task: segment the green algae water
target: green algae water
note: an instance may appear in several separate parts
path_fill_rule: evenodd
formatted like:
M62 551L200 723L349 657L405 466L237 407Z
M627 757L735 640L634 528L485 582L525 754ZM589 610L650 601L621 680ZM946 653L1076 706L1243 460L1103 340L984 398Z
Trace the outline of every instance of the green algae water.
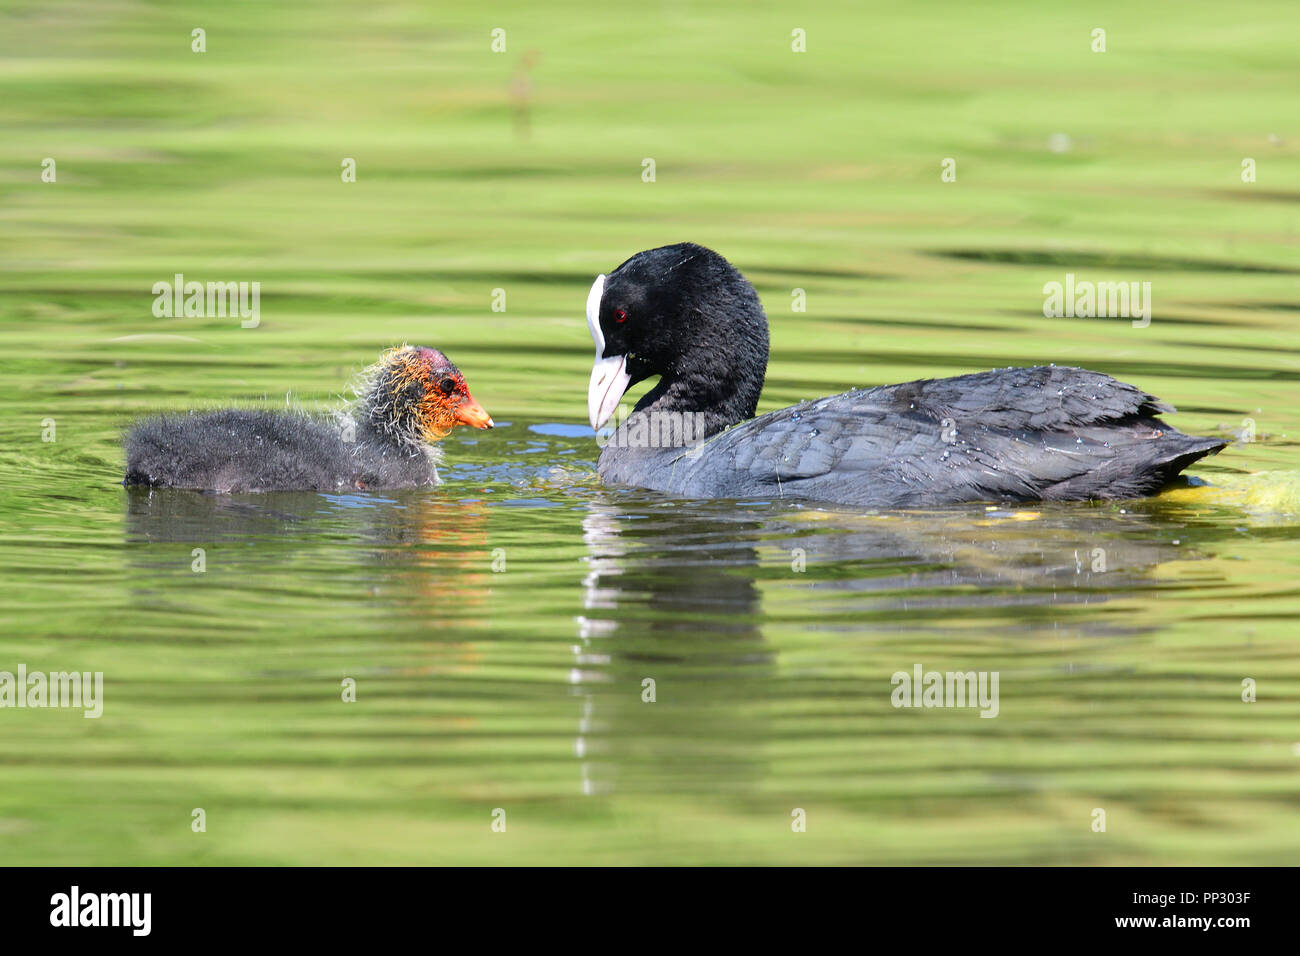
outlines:
M0 15L0 672L103 672L102 716L71 708L0 708L0 861L9 864L645 864L702 863L1294 864L1300 851L1300 446L1300 137L1292 4L1213 5L1099 4L1086 18L1029 4L882 7L664 2L627 15L605 5L283 4L8 3ZM688 239L719 249L756 284L772 323L772 360L760 412L859 386L1049 361L1109 372L1177 405L1180 430L1237 440L1150 501L862 514L777 501L687 502L599 485L585 399L592 352L582 310L592 278L642 249ZM399 342L438 346L458 364L498 428L451 434L440 488L392 493L219 495L123 488L122 428L145 411L236 404L332 409L355 374ZM1150 283L1151 321L1044 316L1044 285L1076 280ZM257 327L228 316L155 316L153 286L178 274L199 282L260 282ZM895 708L893 674L922 671L998 673L997 717L969 708Z

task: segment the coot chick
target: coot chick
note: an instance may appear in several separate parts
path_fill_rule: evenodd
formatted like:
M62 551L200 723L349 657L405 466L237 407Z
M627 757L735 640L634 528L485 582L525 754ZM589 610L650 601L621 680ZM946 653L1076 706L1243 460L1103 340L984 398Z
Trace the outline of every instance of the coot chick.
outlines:
M443 353L433 348L404 346L387 351L379 362L365 371L355 387L356 400L332 419L287 411L230 409L217 411L163 414L139 421L125 437L127 466L124 484L234 492L288 490L395 489L437 484L440 455L432 443L446 436L457 423L490 429L493 420L471 396L462 373Z
M602 448L597 469L605 483L635 486L690 497L766 497L803 499L871 508L900 508L984 501L1119 499L1151 495L1195 460L1224 448L1225 440L1184 435L1156 417L1175 409L1141 390L1100 373L1068 367L1013 368L850 391L799 404L753 419L768 361L768 324L755 289L723 256L695 244L683 243L640 252L592 284L586 314L597 352L588 395L591 425L597 429L611 417L628 387L655 374L661 377Z

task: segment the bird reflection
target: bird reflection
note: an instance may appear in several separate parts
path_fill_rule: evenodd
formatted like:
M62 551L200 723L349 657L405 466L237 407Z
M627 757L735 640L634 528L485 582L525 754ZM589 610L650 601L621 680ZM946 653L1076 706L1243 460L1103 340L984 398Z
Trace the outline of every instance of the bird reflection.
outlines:
M742 514L657 507L629 511L618 504L593 501L582 523L589 564L570 681L582 707L574 753L580 758L583 793L611 790L617 780L636 789L708 789L749 784L758 777L763 724L743 715L745 701L773 676L772 658L759 626L758 552L753 540L762 528L761 520Z
M912 631L942 634L960 649L963 631L952 626L972 615L1013 620L1019 637L1042 633L1132 637L1155 625L1133 615L1072 614L1074 608L1158 585L1151 572L1166 560L1195 558L1197 553L1169 534L1170 520L1096 504L1009 508L977 506L924 513L857 514L770 503L674 502L649 496L611 495L590 502L582 524L588 564L569 684L582 705L575 745L585 794L613 789L745 791L762 778L771 720L782 698L805 699L809 688L793 660L783 662L775 647L836 635L838 653L858 654L872 670L883 643ZM1042 606L1044 613L1025 615L1024 606Z
M352 587L368 579L372 588L393 594L399 606L414 603L424 608L455 608L462 619L486 605L491 569L486 509L478 503L434 497L424 492L334 495L291 492L229 495L171 489L127 488L126 526L128 542L190 546L210 552L206 559L211 569L235 569L257 574L264 585L271 574L302 564L314 576L332 567L341 557L349 560L339 570L341 586ZM129 549L130 559L139 567L190 571L189 548ZM348 576L350 571L372 570L382 565L383 575ZM364 547L338 547L341 538L353 543L359 538Z

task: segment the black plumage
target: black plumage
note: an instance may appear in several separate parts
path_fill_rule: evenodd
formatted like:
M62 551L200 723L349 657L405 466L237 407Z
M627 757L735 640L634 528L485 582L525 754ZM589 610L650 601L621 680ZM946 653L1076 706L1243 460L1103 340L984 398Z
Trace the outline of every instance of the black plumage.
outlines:
M751 418L767 360L767 320L749 283L722 257L697 245L683 244L642 252L609 275L596 313L607 343L602 356L626 354L630 382L656 374L661 377L601 452L598 467L602 480L694 497L775 497L814 500L865 507L901 508L986 500L1032 501L1136 498L1152 494L1195 460L1224 448L1225 440L1184 435L1157 417L1174 409L1133 386L1085 369L1050 366L1004 369L941 379L852 390ZM672 418L698 412L706 440L652 448L637 435L666 433L654 418Z
M124 483L230 492L285 490L339 490L413 487L438 483L435 448L407 448L372 430L351 442L343 440L346 424L302 413L249 409L228 409L219 411L164 414L139 421L126 435L127 469Z
M419 347L393 349L361 377L355 401L332 418L299 412L256 409L239 409L159 414L139 421L125 434L126 471L123 484L233 492L288 490L353 490L406 488L437 484L440 454L431 442L445 436L456 423L491 428L492 421L470 395L459 370L438 350Z

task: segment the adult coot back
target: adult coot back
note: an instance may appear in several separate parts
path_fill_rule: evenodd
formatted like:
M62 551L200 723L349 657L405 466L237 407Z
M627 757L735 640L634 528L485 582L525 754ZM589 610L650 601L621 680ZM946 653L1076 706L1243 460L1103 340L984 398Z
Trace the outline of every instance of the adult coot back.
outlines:
M1195 460L1224 448L1225 440L1184 435L1157 417L1175 410L1144 391L1100 373L1068 367L1013 368L848 391L753 418L764 381L769 344L766 316L753 286L719 254L690 242L640 252L594 282L587 301L587 319L597 352L588 395L591 425L598 430L613 414L627 388L656 374L660 379L617 428L601 452L597 470L606 483L636 486L689 497L780 497L880 508L928 506L987 500L1030 501L1134 498L1152 494Z

